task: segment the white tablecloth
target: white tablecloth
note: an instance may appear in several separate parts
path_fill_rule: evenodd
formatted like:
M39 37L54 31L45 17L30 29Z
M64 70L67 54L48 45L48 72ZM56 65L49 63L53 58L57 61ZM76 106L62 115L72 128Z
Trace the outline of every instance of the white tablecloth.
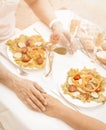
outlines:
M41 113L36 112L29 109L22 103L14 93L5 86L1 84L0 85L0 121L3 127L7 130L60 130L71 130L72 128L65 123L60 120L50 117L47 116ZM34 70L33 72L31 71L28 76L24 76L23 78L27 78L33 80L37 82L50 94L56 97L60 100L67 105L71 107L61 96L57 96L55 93L59 94L58 93L58 86L60 81L65 78L68 70L72 67L77 67L79 66L81 68L85 66L90 68L95 67L104 75L106 76L106 72L104 69L97 65L91 62L88 57L83 54L82 52L78 51L72 56L68 54L66 55L61 55L55 54L54 58L53 69L52 74L47 78L44 77L45 70L37 71ZM100 120L106 123L106 104L98 107L92 108L94 107L84 108L80 108L80 111L83 113ZM50 33L48 29L41 23L39 21L32 25L20 33L31 35L35 33L36 32L32 29L34 28L39 29L39 31L47 41ZM16 74L17 74L17 72L14 67L7 62L1 57L0 58L9 69ZM0 47L3 51L5 53L5 46L1 43ZM66 10L66 14L65 17L67 15L67 11ZM17 36L20 35L19 33ZM48 90L51 89L52 91Z

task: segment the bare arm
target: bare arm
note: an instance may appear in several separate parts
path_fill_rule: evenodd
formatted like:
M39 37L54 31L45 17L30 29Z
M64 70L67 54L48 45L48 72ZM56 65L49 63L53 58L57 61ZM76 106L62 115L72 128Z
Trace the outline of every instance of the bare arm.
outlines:
M45 24L49 25L49 24L52 20L56 18L56 16L55 16L53 7L51 6L48 0L25 0L25 1L33 11L35 14L35 15L39 16L37 17L41 19L40 20L44 22Z
M53 43L60 43L64 45L66 48L67 46L67 50L70 52L68 53L73 53L75 51L75 47L71 44L73 43L70 43L70 33L68 31L64 30L64 29L61 22L57 20L56 21L56 17L55 12L53 8L49 2L48 0L24 0L29 6L31 8L35 15L37 15L39 19L43 22L49 27L50 24L52 26L50 27L52 32L51 37L52 44ZM55 22L52 21L54 20Z
M15 77L13 79L13 74L9 72L5 66L0 62L0 83L1 83L8 86L9 88L13 90L15 88L11 85L9 84L12 84L13 81L12 81Z
M36 83L32 81L25 79L22 78L17 76L11 72L0 62L0 83L4 84L6 86L16 93L16 95L20 98L23 103L24 103L29 107L34 110L39 111L45 111L45 105L47 105L47 103L44 96L43 97L43 93L45 93L41 87Z
M100 121L85 115L78 112L74 111L67 107L66 107L61 111L64 112L60 114L59 118L66 122L67 123L71 126L76 130L106 130L106 124L104 124L104 123Z
M52 116L60 119L61 120L62 120L68 124L76 130L106 130L106 124L105 124L102 122L98 120L91 117L85 115L79 112L75 111L61 103L61 102L53 97L52 97L48 95L47 96L47 103L48 101L47 111L44 113L50 116Z

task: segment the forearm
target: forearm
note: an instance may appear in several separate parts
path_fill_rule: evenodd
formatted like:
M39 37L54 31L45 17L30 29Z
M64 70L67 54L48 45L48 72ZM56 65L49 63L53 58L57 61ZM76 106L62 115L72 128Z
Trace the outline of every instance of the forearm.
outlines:
M5 85L11 89L14 90L15 88L13 87L16 87L12 85L13 83L13 81L14 83L16 79L17 81L17 76L12 73L0 62L0 83L4 84Z
M59 109L60 113L59 111L60 115L57 117L59 118L68 124L76 130L106 130L106 124L105 124L100 121L95 119L82 114L78 112L74 111L71 109L67 107L63 107L62 109L62 113Z
M35 14L36 15L38 16L41 21L48 25L49 25L49 24L52 20L56 18L55 14L54 13L54 9L53 8L48 1L49 0L26 0L24 1L28 4Z

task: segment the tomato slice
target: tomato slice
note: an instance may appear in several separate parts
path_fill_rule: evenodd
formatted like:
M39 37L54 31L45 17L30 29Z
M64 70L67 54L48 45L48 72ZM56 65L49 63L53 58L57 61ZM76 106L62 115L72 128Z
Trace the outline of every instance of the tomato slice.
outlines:
M79 74L77 74L74 76L74 80L79 80L81 78Z
M23 47L21 50L22 55L23 54L26 54L28 50L28 48L27 47Z
M73 84L71 85L69 85L68 90L69 92L73 92L77 91L77 87Z
M99 92L101 91L101 87L99 87L94 91Z
M22 60L24 62L29 62L30 60L30 59L27 55L23 55Z
M44 61L45 60L41 57L38 57L36 60L37 64L41 65Z
M33 46L33 41L31 39L27 39L26 44L26 46L31 46L29 47Z
M83 93L81 94L84 100L88 100L89 98L89 94L87 93Z

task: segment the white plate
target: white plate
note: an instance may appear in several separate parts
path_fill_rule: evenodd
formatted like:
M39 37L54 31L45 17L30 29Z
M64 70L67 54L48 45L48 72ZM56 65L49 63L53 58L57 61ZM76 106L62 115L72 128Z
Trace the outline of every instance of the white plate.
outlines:
M71 57L67 57L67 59L64 59L63 57L63 61L64 62L60 63L62 67L60 71L61 71L60 74L61 72L61 76L58 75L58 72L56 72L58 80L58 86L60 94L63 96L66 101L68 101L68 103L73 103L73 104L78 106L80 107L87 108L96 107L102 105L102 103L97 103L93 101L92 101L89 103L85 103L80 100L76 99L74 99L70 96L68 94L64 94L63 89L62 91L61 85L65 83L66 78L68 70L71 68L78 68L80 70L84 67L91 69L96 68L96 71L99 72L100 75L104 77L106 77L106 75L105 71L102 67L95 63L92 63L90 59L84 54L80 51L79 51L75 53L76 54ZM67 68L66 66L67 63Z
M13 55L13 54L10 50L8 46L7 47L7 53L9 60L10 60L18 67L20 67L14 60ZM34 67L34 68L25 67L21 67L23 69L27 71L40 70L44 69L46 67L42 68L38 68Z
M62 83L60 83L59 86L59 91L63 98L70 104L70 103L75 105L79 107L86 108L98 107L99 106L103 104L101 103L97 103L93 101L89 102L90 103L84 102L82 101L77 99L73 99L70 95L66 94L65 95L61 87Z

